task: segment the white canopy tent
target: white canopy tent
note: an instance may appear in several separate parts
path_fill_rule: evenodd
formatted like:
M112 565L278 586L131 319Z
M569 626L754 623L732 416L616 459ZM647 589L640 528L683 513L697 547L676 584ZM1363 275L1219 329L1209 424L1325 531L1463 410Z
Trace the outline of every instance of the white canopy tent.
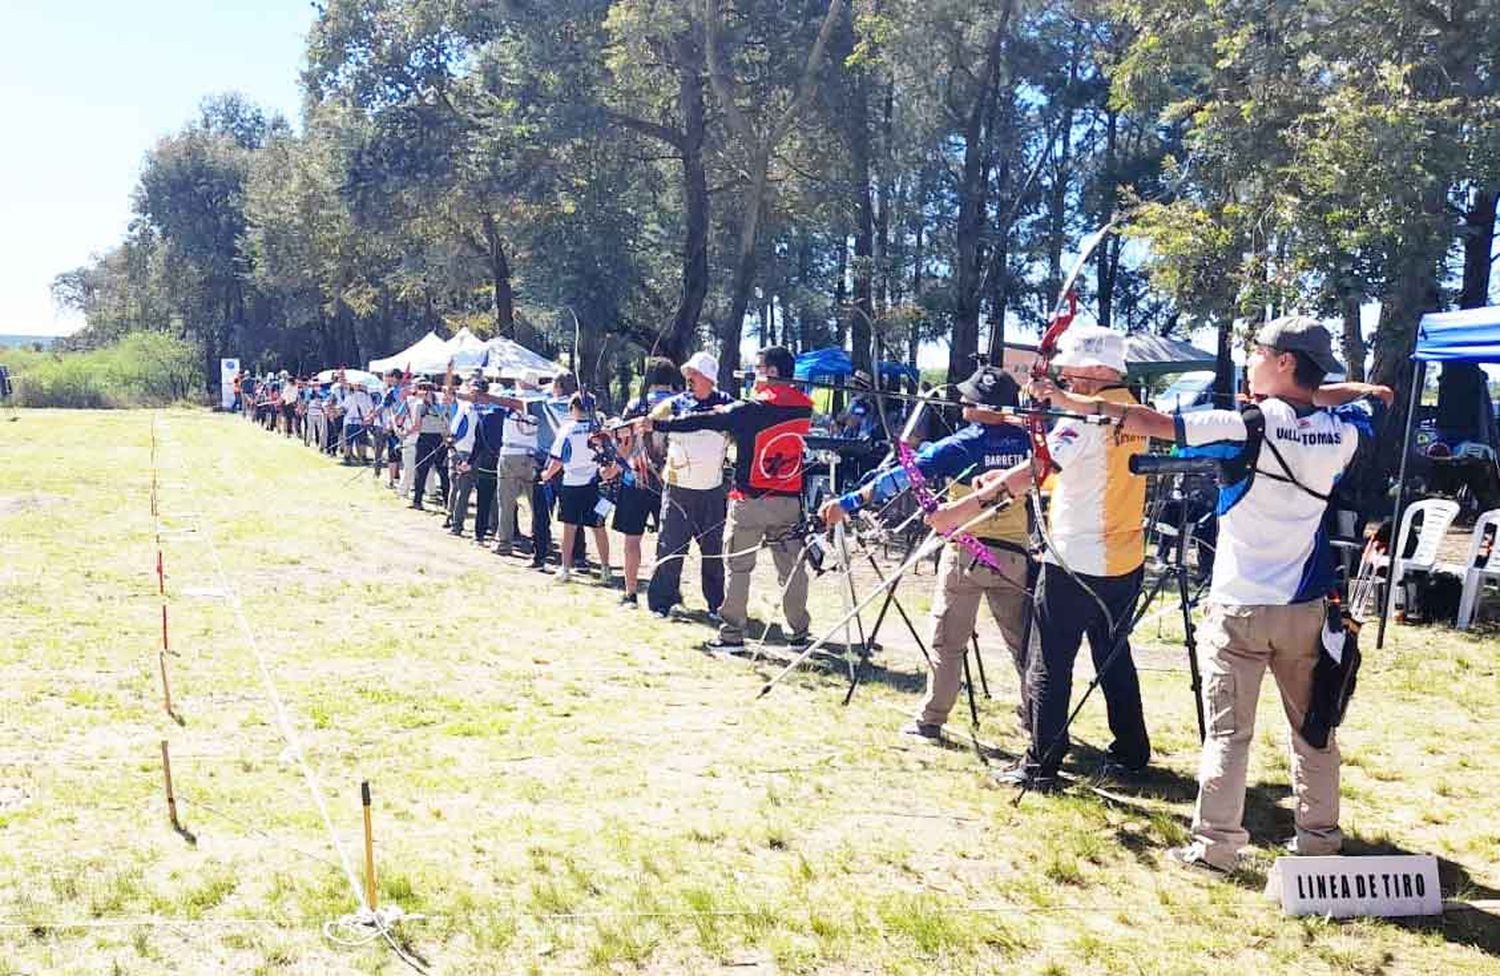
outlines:
M486 343L475 335L465 326L444 345L445 357L441 369L446 371L450 359L455 370L469 370L483 365L488 351Z
M446 371L448 359L448 342L430 331L408 348L383 359L370 360L369 371L379 374L391 369L411 372L415 374Z
M487 374L504 378L515 379L528 370L534 370L544 377L552 377L568 371L564 368L514 341L503 337L497 337L486 342L486 358L483 365Z

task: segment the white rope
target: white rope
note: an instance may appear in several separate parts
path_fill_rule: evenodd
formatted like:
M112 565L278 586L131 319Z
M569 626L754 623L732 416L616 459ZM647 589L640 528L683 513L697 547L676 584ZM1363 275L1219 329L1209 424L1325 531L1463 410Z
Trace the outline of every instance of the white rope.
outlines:
M227 574L209 521L205 518L199 521L200 533L212 557L222 590L226 593L245 642L254 655L264 688L273 706L278 727L289 750L300 769L304 780L324 822L344 873L358 904L364 909L369 909L347 853L334 826L319 780L306 757L300 738L291 722L269 667L245 615L240 595ZM197 490L190 480L184 480L189 492L197 498ZM153 436L157 418L153 415Z

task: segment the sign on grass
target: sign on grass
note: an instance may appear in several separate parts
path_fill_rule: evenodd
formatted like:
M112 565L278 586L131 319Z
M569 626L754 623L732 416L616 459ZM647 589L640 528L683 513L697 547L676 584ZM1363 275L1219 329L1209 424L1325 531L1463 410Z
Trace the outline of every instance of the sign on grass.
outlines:
M1371 856L1283 857L1276 860L1274 875L1279 879L1281 904L1285 912L1292 915L1325 915L1337 918L1361 916L1392 917L1442 914L1442 901L1435 857L1428 855Z

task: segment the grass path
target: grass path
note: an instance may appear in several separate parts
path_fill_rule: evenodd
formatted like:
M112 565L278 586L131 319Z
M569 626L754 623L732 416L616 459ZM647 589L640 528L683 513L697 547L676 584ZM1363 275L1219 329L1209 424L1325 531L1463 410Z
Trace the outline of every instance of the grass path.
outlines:
M921 657L892 620L874 677L844 709L839 674L801 672L756 702L770 665L711 658L693 649L709 630L617 608L617 592L577 583L565 587L449 536L363 476L231 418L184 410L159 414L155 426L178 725L160 709L156 523L149 512L152 414L23 411L0 437L0 973L406 972L385 946L345 947L323 937L323 923L354 910L354 894L258 670L257 646L350 858L360 851L359 781L372 781L382 901L423 917L400 927L407 945L436 972L871 973L1500 973L1500 919L1467 910L1417 924L1286 919L1259 891L1279 838L1291 834L1284 733L1268 687L1250 777L1249 823L1259 849L1233 884L1181 873L1163 862L1191 815L1197 740L1181 655L1168 626L1148 628L1138 655L1160 772L1143 788L1115 801L1083 789L1012 805L1010 793L987 789L973 751L903 742L894 734L921 684ZM1476 636L1411 627L1368 663L1345 731L1345 823L1355 849L1438 853L1448 897L1500 898L1500 644L1493 630ZM1009 719L1017 681L998 651L987 654L994 700L983 702L983 736L1012 754L1023 746ZM158 740L169 739L188 843L165 824ZM1079 772L1108 737L1098 701L1080 719ZM840 598L831 576L814 583L814 621L834 620ZM930 574L902 586L924 632ZM236 621L229 593L239 595L254 648Z

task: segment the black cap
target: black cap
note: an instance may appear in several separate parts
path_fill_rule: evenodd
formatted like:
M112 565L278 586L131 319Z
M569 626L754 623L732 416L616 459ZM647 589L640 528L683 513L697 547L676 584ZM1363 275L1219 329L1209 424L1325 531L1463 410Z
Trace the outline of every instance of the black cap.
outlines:
M976 370L969 379L958 385L957 389L964 399L979 405L993 408L1016 407L1019 402L1019 385L1013 377L996 366L986 365Z

